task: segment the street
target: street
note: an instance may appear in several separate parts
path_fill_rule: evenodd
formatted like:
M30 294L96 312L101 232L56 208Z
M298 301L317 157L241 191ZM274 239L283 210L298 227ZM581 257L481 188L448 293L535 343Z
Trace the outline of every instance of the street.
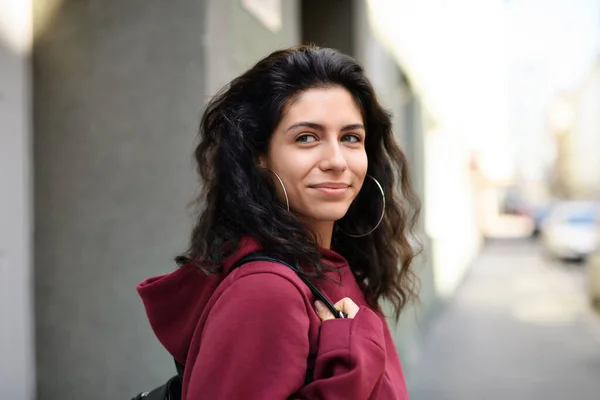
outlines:
M532 400L600 400L600 316L592 311L587 300L584 265L562 263L544 259L537 244L532 241L496 241L486 246L453 299L440 311L424 340L424 349L419 362L410 374L409 385L412 400Z

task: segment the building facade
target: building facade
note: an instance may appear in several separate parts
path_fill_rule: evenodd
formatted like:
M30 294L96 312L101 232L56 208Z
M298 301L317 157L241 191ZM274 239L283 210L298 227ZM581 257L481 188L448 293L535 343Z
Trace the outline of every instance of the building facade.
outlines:
M570 196L575 198L600 200L600 158L597 153L600 148L600 58L593 66L575 95L573 101L573 107L572 128L565 138L566 178Z

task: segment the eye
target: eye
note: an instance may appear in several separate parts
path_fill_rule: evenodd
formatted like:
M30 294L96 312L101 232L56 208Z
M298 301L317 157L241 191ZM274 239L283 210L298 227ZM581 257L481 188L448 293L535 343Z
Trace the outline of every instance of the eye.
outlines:
M351 143L359 143L363 140L362 139L359 135L355 134L347 134L342 137L342 141L348 142Z
M302 135L301 135L296 138L296 142L303 143L312 143L312 142L316 141L316 137L314 135L310 134L304 134Z

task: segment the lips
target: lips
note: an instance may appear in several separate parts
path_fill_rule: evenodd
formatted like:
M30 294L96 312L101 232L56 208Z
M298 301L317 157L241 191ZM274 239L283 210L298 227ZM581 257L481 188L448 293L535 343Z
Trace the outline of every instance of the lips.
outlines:
M337 182L324 182L326 183L322 183L315 185L309 186L316 189L345 189L349 187L350 185L345 183Z

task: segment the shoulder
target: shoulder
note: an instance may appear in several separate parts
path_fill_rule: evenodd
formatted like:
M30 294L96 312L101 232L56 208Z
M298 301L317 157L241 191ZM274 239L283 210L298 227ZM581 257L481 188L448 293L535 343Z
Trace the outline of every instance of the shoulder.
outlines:
M218 295L222 300L243 299L247 302L251 302L256 309L266 305L271 309L285 307L299 307L306 308L309 298L310 290L292 269L280 263L268 261L251 261L233 270L222 282L218 290Z

